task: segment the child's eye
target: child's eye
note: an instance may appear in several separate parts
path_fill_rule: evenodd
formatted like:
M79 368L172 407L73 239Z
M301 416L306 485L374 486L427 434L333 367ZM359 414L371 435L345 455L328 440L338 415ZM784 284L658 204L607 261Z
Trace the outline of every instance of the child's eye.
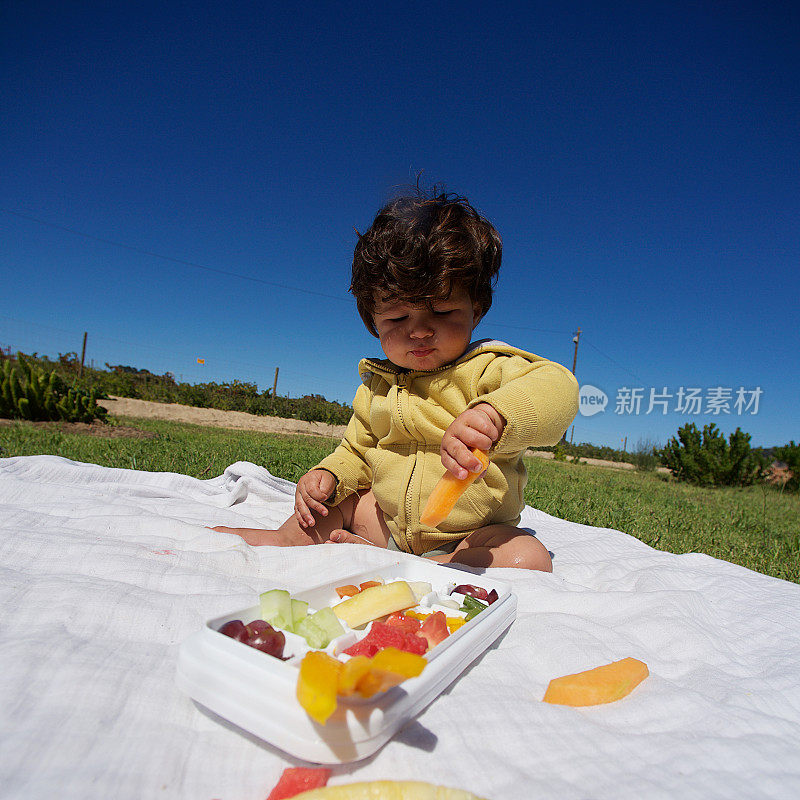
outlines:
M405 316L404 316L393 318L388 319L388 322L395 323L401 322L407 319L407 315Z
M434 310L434 314L438 316L443 316L452 313L452 309L448 310Z

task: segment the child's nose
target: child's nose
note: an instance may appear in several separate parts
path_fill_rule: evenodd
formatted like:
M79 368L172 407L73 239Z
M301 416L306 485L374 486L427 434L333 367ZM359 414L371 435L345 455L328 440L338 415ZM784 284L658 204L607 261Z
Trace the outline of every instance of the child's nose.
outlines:
M432 336L434 332L433 328L430 323L420 321L411 326L410 335L413 338L426 338Z

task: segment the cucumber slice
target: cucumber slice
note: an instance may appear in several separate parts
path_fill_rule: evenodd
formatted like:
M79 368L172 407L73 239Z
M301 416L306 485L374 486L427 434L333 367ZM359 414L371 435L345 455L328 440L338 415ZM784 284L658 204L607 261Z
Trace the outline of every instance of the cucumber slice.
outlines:
M291 600L292 618L292 632L294 632L298 624L307 616L308 602L294 599Z
M314 649L321 649L326 647L329 642L326 632L318 625L313 620L312 616L307 616L298 623L294 632L304 638L309 646Z
M345 631L334 611L329 607L324 607L311 615L310 619L324 631L328 639L324 647L333 639L343 635Z
M293 624L292 604L289 592L285 590L274 589L265 592L260 595L260 605L262 618L275 627L285 629L289 629Z

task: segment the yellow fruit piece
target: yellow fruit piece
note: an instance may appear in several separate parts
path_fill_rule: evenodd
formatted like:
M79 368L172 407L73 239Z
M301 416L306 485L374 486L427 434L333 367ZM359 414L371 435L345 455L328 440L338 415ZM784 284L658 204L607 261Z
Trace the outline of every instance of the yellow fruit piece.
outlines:
M359 695L365 698L370 698L376 694L387 690L397 685L405 680L404 676L394 672L370 668L370 670L360 679L356 688Z
M343 665L336 659L322 651L309 651L301 661L296 691L297 699L306 712L316 721L324 725L337 707L337 695L339 675Z
M345 696L353 695L356 691L356 687L361 679L370 671L372 660L368 657L363 655L359 655L351 658L344 663L338 677L338 694Z
M416 654L405 652L391 646L380 651L372 658L361 655L353 657L343 664L338 680L338 693L343 696L350 696L356 693L366 698L370 697L421 673L427 664L426 659Z
M410 678L418 676L424 669L428 661L419 655L403 651L393 647L387 647L377 653L371 660L369 671L359 680L356 688L359 694L366 698L372 697L376 693L384 691Z
M467 477L463 479L457 478L448 470L435 486L430 495L420 518L420 523L436 528L450 513L458 500L467 488L476 480L480 473L469 473ZM484 471L489 465L489 459L487 453L474 447L471 452L481 461Z
M579 673L565 676L551 680L543 698L544 702L574 706L586 706L613 702L626 696L650 674L645 662L629 657L618 661Z
M413 781L373 781L320 788L303 792L295 796L294 800L483 800L467 791L434 785L429 783Z
M379 651L372 659L372 668L394 672L399 674L405 678L417 677L424 669L428 661L420 655L401 650L393 647L388 647Z
M396 581L387 584L370 587L340 603L333 607L335 614L351 628L357 628L373 620L391 613L413 607L417 604L416 597L406 581Z

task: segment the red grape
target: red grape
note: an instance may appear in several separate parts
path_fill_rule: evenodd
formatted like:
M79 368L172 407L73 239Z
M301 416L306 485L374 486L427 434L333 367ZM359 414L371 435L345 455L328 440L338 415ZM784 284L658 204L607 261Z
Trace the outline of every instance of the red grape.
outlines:
M218 631L223 634L274 657L284 660L283 651L285 644L285 637L283 633L274 629L270 624L263 620L256 620L245 626L241 620L233 620L224 624Z
M247 627L250 632L250 637L244 642L248 645L277 658L283 658L283 651L285 644L285 637L283 633L272 628L268 623L264 623L256 627L255 623L250 623ZM257 619L256 623L261 622Z
M464 595L468 595L485 602L489 600L489 595L484 588L471 585L459 585L454 588L453 591Z
M238 641L244 641L249 635L246 627L241 620L231 620L223 625L219 630L219 632Z

